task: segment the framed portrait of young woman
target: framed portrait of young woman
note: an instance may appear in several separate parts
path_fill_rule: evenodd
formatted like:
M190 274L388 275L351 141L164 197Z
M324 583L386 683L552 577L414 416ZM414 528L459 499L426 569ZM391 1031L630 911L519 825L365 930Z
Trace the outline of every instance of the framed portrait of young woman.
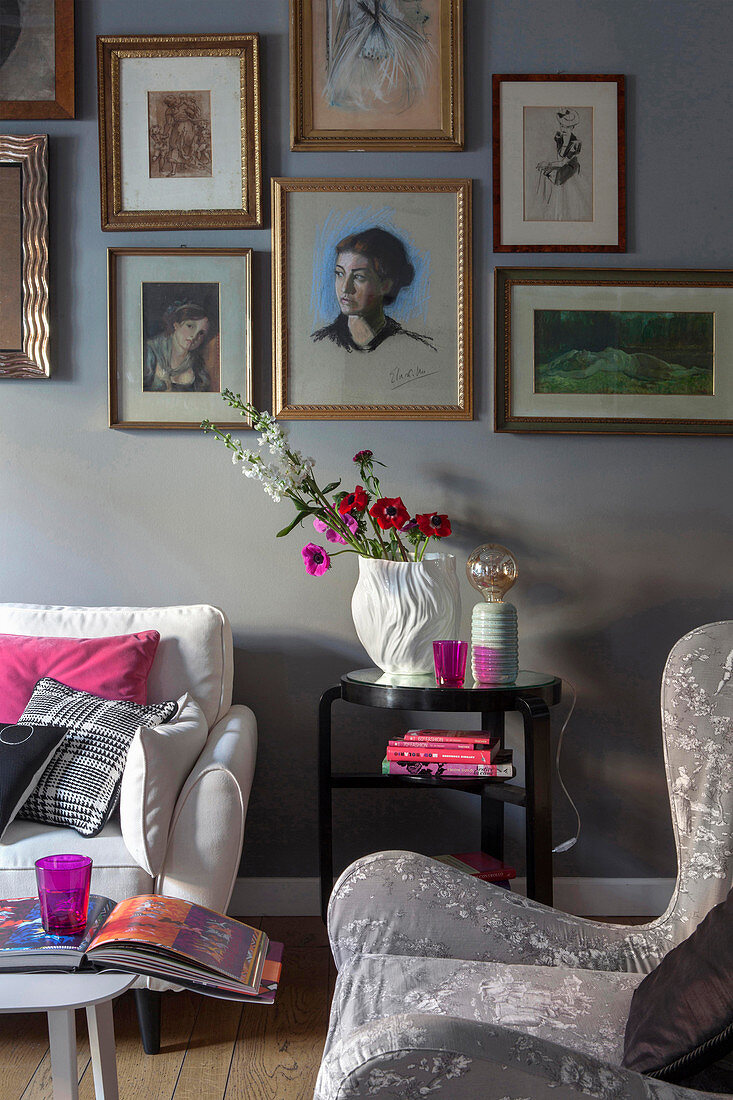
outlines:
M493 223L495 252L624 252L626 248L625 81L622 75L509 75L493 75Z
M274 414L284 419L405 420L472 419L471 248L471 180L373 179L273 179L273 298Z
M463 148L463 0L290 0L290 63L291 149L296 150L361 149L442 150Z
M56 119L75 118L74 39L74 0L3 0L0 4L0 119Z
M262 225L261 184L259 41L257 34L204 34L200 35L102 36L97 38L101 204L102 230L197 229L245 229Z
M109 427L199 429L202 419L215 419L220 424L221 394L228 387L252 401L251 260L250 248L112 248L108 252ZM221 427L243 429L248 424L241 420Z
M2 135L0 139L0 378L47 378L50 374L49 339L48 211L47 135Z

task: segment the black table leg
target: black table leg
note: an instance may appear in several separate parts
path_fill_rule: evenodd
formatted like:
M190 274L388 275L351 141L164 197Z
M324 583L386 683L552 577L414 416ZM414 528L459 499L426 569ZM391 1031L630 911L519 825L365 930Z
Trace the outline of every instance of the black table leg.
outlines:
M551 771L550 720L549 710L545 702L537 697L517 698L517 709L522 715L524 726L526 807L526 830L527 896L551 906L553 901L552 844L551 811L552 806Z
M480 850L500 860L504 857L504 803L493 799L490 794L481 793L481 802ZM488 712L481 715L482 730L488 731L500 737L501 746L504 747L504 714L500 712Z
M322 920L326 921L327 908L333 882L332 826L331 763L331 708L333 701L341 697L341 686L329 688L321 697L319 707L318 774L319 869Z

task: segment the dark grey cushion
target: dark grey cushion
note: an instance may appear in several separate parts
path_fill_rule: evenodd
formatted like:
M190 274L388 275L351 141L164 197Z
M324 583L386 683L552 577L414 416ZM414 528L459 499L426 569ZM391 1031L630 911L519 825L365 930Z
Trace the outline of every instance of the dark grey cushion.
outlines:
M56 725L0 724L0 839L37 784L47 765L65 736L67 728Z

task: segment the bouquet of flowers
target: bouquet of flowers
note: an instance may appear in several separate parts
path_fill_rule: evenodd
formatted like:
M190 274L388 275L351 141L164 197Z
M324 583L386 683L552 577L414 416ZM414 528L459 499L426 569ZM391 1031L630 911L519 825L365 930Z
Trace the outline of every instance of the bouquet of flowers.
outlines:
M431 538L443 539L452 533L449 517L433 512L411 515L400 497L384 497L375 467L385 465L376 460L371 450L361 450L352 458L358 469L358 482L352 490L340 490L340 479L320 487L314 475L315 460L289 447L284 430L270 414L260 411L230 390L224 390L222 396L229 406L250 419L253 427L260 432L257 451L250 450L206 419L201 426L205 432L214 433L232 452L232 462L241 465L243 475L260 481L266 493L276 502L287 496L296 507L296 516L276 535L281 538L310 518L315 529L333 547L328 551L318 543L308 542L301 551L306 570L310 575L321 576L330 568L334 557L344 553L355 553L365 557L402 561L421 561ZM263 456L265 447L275 459L269 463Z

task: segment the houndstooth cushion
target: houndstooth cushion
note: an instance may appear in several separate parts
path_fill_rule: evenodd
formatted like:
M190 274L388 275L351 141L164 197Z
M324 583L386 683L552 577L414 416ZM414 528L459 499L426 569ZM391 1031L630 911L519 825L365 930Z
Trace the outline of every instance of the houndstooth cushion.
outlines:
M102 829L118 800L121 780L130 743L140 725L156 726L169 721L177 711L177 703L173 701L145 706L126 701L111 701L83 691L75 690L49 677L39 680L19 721L27 724L65 726L67 733L30 796L17 816L43 823L69 826L84 836L94 836Z

